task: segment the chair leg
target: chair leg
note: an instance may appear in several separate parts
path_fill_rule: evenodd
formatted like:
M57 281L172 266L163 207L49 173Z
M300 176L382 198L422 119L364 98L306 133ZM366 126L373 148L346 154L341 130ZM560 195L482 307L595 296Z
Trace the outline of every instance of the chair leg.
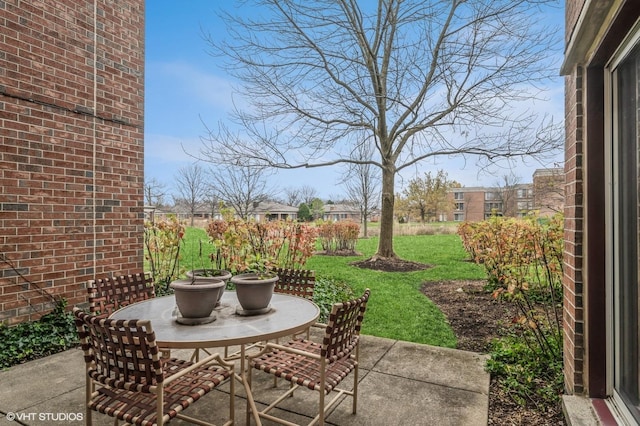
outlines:
M235 369L232 369L232 373L229 378L230 382L230 388L229 392L230 402L230 411L229 418L232 424L236 423L235 422L235 379L236 381L235 373Z
M85 404L86 420L86 425L92 425L92 411L90 407L89 409L89 404L91 396L93 392L93 383L90 377L86 374Z
M356 364L355 368L353 373L354 377L353 391L352 398L352 414L356 414L357 409L358 389L358 365Z
M357 407L358 392L359 358L359 344L357 344L355 350L355 367L353 372L354 376L354 381L352 397L352 413L356 415Z
M197 347L193 352L190 358L190 361L193 362L198 362L199 360L199 350Z
M164 422L164 414L163 410L164 402L164 390L162 382L157 390L156 399L157 406L156 421L156 426L163 426Z
M325 379L326 381L325 371L326 367L324 358L321 360L320 375L320 384L321 384L319 392L319 425L324 426L325 406Z
M245 379L250 392L252 388L252 369L250 361L246 367L248 371L245 370L245 361L246 363L245 354L245 348L243 344L241 347L241 374L245 374ZM246 425L251 425L251 411L253 408L250 404L251 398L250 400L249 395L247 395L246 412ZM255 402L254 405L255 408ZM258 417L259 420L259 414Z

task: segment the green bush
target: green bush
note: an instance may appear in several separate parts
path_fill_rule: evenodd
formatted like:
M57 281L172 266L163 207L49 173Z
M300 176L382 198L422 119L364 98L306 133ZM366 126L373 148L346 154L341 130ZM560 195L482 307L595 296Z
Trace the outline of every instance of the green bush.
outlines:
M563 239L563 215L557 215L551 218L540 218L534 215L521 219L494 217L482 222L461 224L459 231L465 248L476 262L485 267L495 298L499 297L512 302L517 306L519 314L514 323L521 332L521 336L532 344L537 344L543 352L556 359L562 359L562 287L563 265L562 259Z
M314 290L314 297L313 299L320 309L320 316L318 321L322 323L326 323L334 303L346 301L354 298L354 291L344 282L335 280L331 278L317 278Z
M180 272L179 268L181 256L181 247L186 228L183 222L173 216L166 219L159 219L144 222L144 234L145 266L150 269L156 288L156 295L161 295L170 294L169 284L178 277Z
M60 352L78 345L79 341L72 313L65 311L66 301L62 300L58 302L54 310L43 316L37 321L23 323L10 327L0 323L0 368L7 368L11 366Z
M543 404L547 406L557 405L563 392L563 380L562 359L555 356L550 356L548 352L542 351L539 346L529 345L519 336L510 336L493 341L489 359L486 365L487 371L498 380L499 384L518 405L525 406L531 403ZM537 406L542 411L548 411L543 407ZM559 344L562 342L553 342Z
M485 267L494 296L516 304L518 315L514 318L511 330L513 334L494 342L487 365L487 369L518 405L526 406L530 403L550 405L558 404L563 388L562 355L562 334L563 218L560 214L549 219L532 216L522 219L494 217L482 222L466 223L460 226L459 231L465 248L474 260Z

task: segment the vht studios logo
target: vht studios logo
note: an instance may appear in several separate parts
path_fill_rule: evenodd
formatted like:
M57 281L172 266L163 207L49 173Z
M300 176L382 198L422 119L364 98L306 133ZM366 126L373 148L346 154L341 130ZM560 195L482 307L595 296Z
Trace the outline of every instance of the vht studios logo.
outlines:
M35 421L35 420L51 422L63 422L84 421L84 413L59 413L43 412L39 413L33 412L8 412L5 417L9 421Z

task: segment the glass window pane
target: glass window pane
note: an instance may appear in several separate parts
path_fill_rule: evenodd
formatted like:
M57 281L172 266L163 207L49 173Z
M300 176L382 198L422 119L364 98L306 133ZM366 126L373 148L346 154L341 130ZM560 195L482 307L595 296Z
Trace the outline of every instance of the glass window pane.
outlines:
M617 119L616 133L614 141L618 152L615 171L619 184L619 190L616 199L618 230L616 249L619 275L615 280L614 289L615 314L614 319L619 338L614 347L615 355L614 367L615 371L614 386L636 419L640 419L639 368L638 334L639 330L638 299L638 271L640 267L638 256L640 239L638 221L640 216L638 211L640 172L638 151L640 147L638 131L638 119L640 114L638 96L640 72L640 46L637 46L625 60L619 65L614 74L617 98L614 106Z

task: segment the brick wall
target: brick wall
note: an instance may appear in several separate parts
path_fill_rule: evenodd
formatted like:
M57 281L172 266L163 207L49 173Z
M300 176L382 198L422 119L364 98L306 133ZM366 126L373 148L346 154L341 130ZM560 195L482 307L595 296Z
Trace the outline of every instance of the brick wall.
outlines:
M143 128L144 0L91 1L69 0L45 1L5 0L0 3L0 127L0 320L10 324L37 318L51 307L51 295L66 297L70 305L86 302L84 283L95 274L116 273L142 269L143 185Z
M582 258L583 250L583 180L582 173L583 151L583 74L582 67L576 67L572 74L566 77L565 84L565 125L566 133L565 156L565 177L566 181L565 198L565 206L564 277L563 281L564 293L564 363L565 387L569 393L583 393L583 382L582 378L584 346L583 313L584 309L583 302Z

